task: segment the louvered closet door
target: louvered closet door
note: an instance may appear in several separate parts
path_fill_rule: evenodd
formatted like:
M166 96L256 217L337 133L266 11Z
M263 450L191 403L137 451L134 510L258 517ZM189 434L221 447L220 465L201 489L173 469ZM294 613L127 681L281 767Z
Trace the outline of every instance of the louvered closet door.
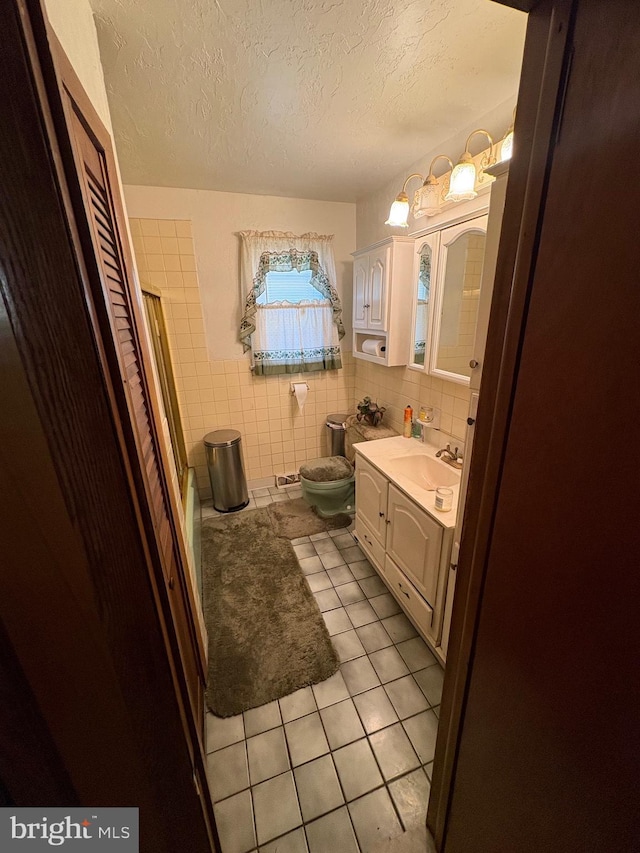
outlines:
M123 385L125 389L128 413L152 522L154 538L157 544L183 668L187 676L192 710L200 727L203 714L203 685L199 669L192 616L189 609L186 582L177 553L165 489L167 481L160 469L160 458L139 341L129 284L111 199L109 176L103 152L96 145L74 108L73 102L69 100L72 134L74 139L86 210L91 227L96 257L102 280L103 293Z

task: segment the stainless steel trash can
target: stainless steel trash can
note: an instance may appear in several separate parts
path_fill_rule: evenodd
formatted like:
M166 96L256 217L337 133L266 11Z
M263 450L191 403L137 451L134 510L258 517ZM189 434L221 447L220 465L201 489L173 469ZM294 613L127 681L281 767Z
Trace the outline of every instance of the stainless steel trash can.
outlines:
M326 419L326 426L328 430L329 448L329 456L345 456L345 426L346 414L339 413L337 414L329 414Z
M221 512L231 512L239 510L246 506L249 500L242 454L241 439L241 434L238 430L223 429L210 432L204 438L208 470L212 493L214 508Z

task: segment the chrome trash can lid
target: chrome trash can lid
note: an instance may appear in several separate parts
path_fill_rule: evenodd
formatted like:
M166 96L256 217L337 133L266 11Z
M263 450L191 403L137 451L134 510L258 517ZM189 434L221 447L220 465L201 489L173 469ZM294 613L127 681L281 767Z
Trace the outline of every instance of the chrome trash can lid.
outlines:
M219 430L215 430L204 436L204 445L211 447L220 447L231 446L241 441L241 434L239 431L231 429L221 429Z
M346 414L339 413L337 414L331 414L327 415L326 420L326 426L335 429L340 429L344 427L346 419L349 416Z

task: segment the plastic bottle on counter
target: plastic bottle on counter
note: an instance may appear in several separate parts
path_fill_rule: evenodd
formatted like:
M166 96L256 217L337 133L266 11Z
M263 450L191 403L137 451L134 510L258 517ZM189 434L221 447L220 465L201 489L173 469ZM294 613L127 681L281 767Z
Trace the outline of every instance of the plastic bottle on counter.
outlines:
M405 408L404 413L403 436L406 438L411 438L412 430L413 409L409 404Z

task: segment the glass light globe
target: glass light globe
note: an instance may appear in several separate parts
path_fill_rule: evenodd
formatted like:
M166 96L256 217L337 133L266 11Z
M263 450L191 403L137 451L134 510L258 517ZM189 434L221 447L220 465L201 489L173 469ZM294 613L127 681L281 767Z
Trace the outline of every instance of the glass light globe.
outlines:
M413 216L417 219L426 216L432 216L438 213L440 208L439 202L440 190L439 184L434 177L433 181L429 180L416 192L412 209Z
M474 198L478 195L475 190L476 174L476 169L475 165L468 154L465 154L452 171L450 179L450 188L444 200L456 202Z
M510 130L504 138L501 145L501 162L508 160L512 157L513 150L514 136L514 132Z
M397 196L396 200L392 203L388 219L384 224L396 227L408 227L409 203L408 196L403 192Z

